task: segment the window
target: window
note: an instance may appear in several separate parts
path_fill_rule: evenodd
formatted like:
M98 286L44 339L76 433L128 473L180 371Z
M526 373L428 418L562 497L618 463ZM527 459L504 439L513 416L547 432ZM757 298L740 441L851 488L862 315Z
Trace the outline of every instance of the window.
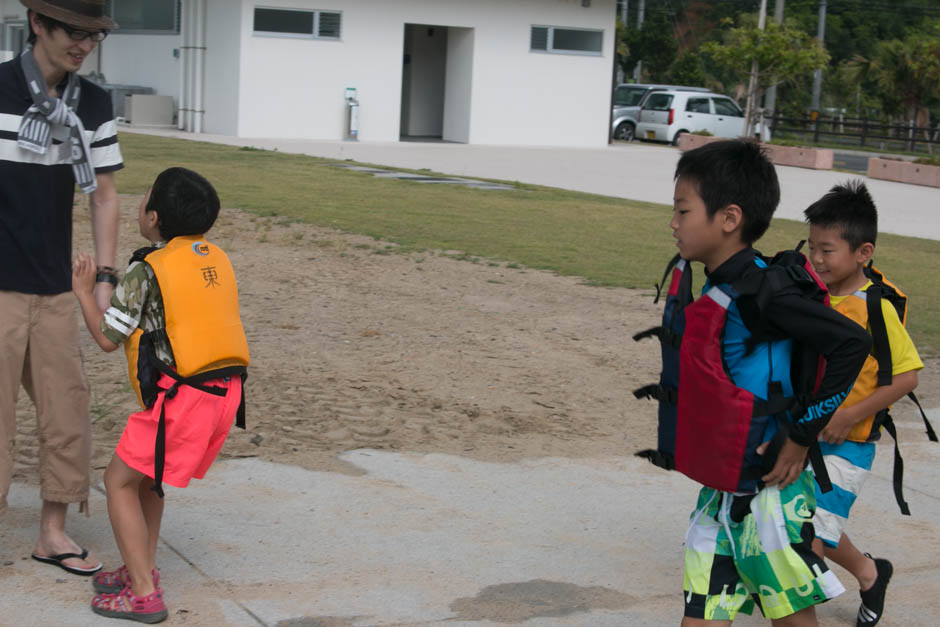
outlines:
M264 8L256 7L254 11L254 34L295 37L325 39L340 39L341 12Z
M638 106L640 101L647 91L646 87L624 86L618 86L615 90L614 102L616 106Z
M603 30L574 29L549 26L532 26L530 37L530 50L557 53L596 55L600 55L602 51Z
M713 101L715 109L715 113L719 115L724 115L738 117L743 117L743 114L733 101L725 98L714 98Z
M4 26L2 49L12 51L17 54L24 48L27 36L26 26L26 22L7 22Z
M143 33L152 34L175 34L179 32L179 1L155 0L108 0L106 4L106 11L118 25L116 32L123 34Z
M642 109L658 111L666 111L670 109L673 99L673 95L664 93L652 93L647 99Z
M705 113L710 113L709 98L689 98L687 102L686 109L687 112Z

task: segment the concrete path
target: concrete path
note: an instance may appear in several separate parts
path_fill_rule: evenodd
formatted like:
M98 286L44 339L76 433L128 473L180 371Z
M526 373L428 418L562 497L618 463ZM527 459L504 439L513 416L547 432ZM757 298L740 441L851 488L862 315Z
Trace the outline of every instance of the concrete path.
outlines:
M135 127L122 127L121 132L139 132L233 145L254 147L342 160L349 159L366 163L414 169L426 168L449 175L479 177L522 182L650 202L672 205L673 173L680 154L676 148L638 142L617 144L597 149L548 148L485 146L447 143L398 142L378 143L230 137ZM820 171L781 166L777 168L782 197L776 216L802 221L802 211L835 184L853 178L864 178L879 209L879 231L940 241L940 189L872 179L858 174L833 171Z
M681 614L682 544L687 516L695 498L696 486L679 474L665 472L631 456L580 460L545 458L510 464L484 463L447 455L355 450L340 455L350 468L347 474L316 472L249 459L220 461L205 479L184 490L169 488L158 556L172 624L203 625L341 627L438 625L451 627L504 624L596 627L677 625ZM864 521L853 536L857 543L893 560L896 567L884 627L940 624L940 567L936 559L940 530L940 447L917 436L914 423L901 426L907 468L906 491L913 517L899 516L891 492L892 449L884 443L857 513ZM89 611L91 582L29 559L37 513L36 489L15 484L0 534L0 625L102 625L103 621ZM91 501L92 518L72 517L72 536L96 550L109 568L120 564L108 527L104 497L96 490ZM859 599L849 576L837 570L849 591L818 610L821 626L853 625ZM741 618L736 625L764 624L759 618ZM940 411L932 410L933 421L940 422Z

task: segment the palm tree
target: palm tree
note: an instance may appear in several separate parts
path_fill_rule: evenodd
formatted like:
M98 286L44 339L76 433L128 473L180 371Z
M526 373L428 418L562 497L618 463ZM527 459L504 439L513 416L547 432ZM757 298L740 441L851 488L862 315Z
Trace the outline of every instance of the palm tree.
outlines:
M856 83L872 82L880 92L879 96L886 112L891 113L903 112L907 120L914 126L919 111L940 99L940 38L921 33L913 33L903 40L889 40L878 43L870 59L857 55L847 64L849 75Z

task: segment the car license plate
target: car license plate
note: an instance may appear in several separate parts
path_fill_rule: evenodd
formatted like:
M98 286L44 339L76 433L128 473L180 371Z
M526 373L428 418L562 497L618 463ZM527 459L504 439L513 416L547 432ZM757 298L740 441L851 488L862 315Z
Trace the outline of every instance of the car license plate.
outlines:
M649 139L655 139L656 137L656 132L652 130L647 130L646 133L646 138Z

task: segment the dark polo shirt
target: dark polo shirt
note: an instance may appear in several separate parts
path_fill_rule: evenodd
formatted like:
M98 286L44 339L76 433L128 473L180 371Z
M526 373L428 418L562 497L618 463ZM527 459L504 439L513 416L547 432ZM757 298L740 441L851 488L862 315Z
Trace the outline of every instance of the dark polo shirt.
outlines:
M75 188L66 129L57 127L53 133L53 140L45 155L38 155L17 146L17 138L22 116L32 104L18 57L0 65L0 290L49 295L71 290L72 216ZM85 79L80 79L81 92L77 113L85 128L91 150L91 162L97 174L111 172L123 168L110 97L103 89Z

